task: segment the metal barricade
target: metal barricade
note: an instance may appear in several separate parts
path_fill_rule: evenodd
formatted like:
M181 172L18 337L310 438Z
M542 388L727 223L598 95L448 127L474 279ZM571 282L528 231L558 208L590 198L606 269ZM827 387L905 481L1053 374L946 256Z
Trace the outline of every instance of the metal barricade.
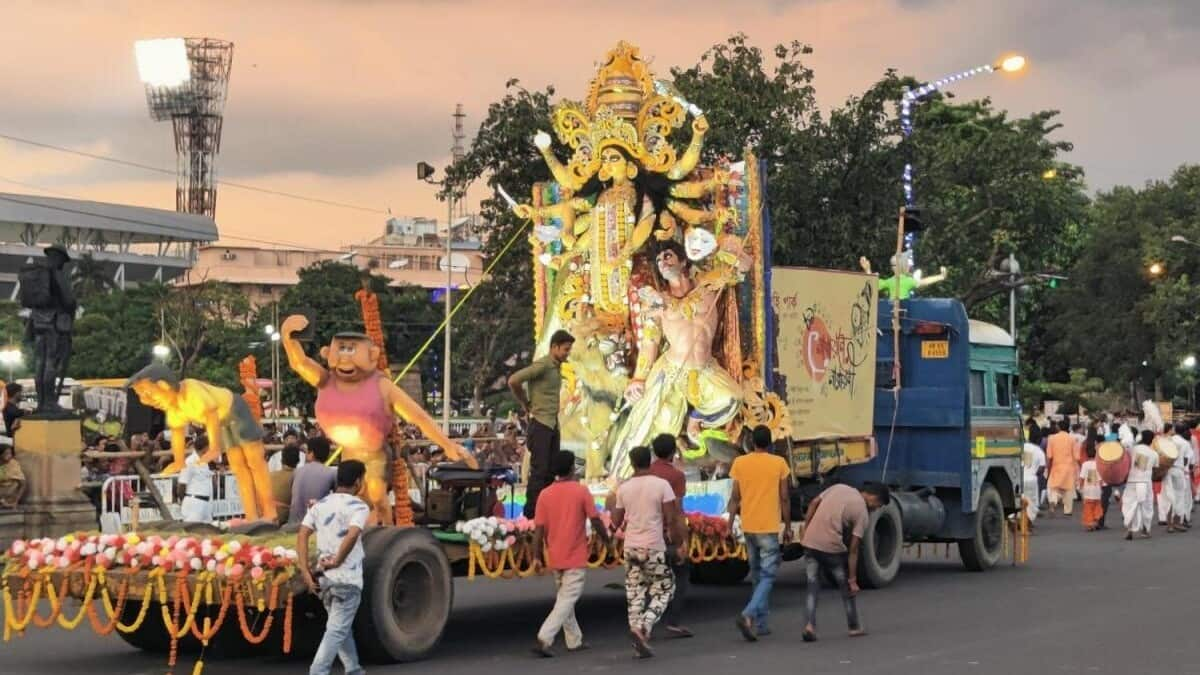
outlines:
M107 478L101 485L101 530L107 533L116 533L123 530L133 522L133 508L131 502L136 495L147 490L139 475L120 475ZM230 520L244 515L236 478L232 473L216 472L214 476L214 490L212 500L213 521ZM175 498L178 475L151 475L152 479L173 518L181 519L181 500ZM161 515L155 505L148 500L138 499L137 520L142 523L162 521Z

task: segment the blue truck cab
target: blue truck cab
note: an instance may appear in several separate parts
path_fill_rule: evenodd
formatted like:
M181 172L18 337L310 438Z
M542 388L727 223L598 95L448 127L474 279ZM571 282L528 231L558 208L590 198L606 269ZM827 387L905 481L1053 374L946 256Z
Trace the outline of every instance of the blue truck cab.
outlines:
M899 335L895 333L893 319L894 303L885 299L879 303L873 428L878 450L868 461L835 469L835 480L852 485L881 481L892 489L892 504L874 513L861 547L859 581L874 587L889 584L898 571L903 542L956 542L965 567L979 571L995 565L1002 555L1007 516L1016 512L1020 504L1022 435L1015 399L1017 370L1015 344L1006 331L990 324L969 320L962 302L952 299L908 299L899 303Z

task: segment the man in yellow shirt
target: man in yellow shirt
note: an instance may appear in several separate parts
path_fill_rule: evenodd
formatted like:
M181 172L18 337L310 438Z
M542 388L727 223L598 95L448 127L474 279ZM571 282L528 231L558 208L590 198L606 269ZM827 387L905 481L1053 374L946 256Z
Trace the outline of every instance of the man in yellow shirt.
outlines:
M772 441L770 430L761 424L753 429L754 452L735 458L729 473L734 482L728 510L731 517L741 515L741 527L745 537L751 577L754 587L749 601L735 622L746 641L757 641L758 637L770 633L767 623L769 597L780 561L780 532L782 528L784 543L791 541L791 522L789 492L790 468L786 460L769 452Z

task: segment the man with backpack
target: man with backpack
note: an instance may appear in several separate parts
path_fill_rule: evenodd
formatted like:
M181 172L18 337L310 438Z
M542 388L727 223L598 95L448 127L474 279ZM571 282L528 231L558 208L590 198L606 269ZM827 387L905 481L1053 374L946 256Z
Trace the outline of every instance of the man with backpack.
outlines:
M58 402L60 378L65 376L71 350L71 336L77 305L65 265L71 260L68 252L56 244L45 249L45 259L23 267L19 273L21 307L31 310L26 326L26 338L34 347L34 376L38 402L36 412L62 412Z

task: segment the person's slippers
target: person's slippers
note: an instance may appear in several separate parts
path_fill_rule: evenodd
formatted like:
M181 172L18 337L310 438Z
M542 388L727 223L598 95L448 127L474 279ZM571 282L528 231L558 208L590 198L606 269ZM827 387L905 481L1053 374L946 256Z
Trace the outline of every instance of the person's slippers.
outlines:
M758 638L750 618L740 614L739 617L735 620L735 624L746 641L752 642L756 642Z
M862 629L857 629L849 631L849 637L853 638L857 637L861 637L867 635L866 631Z
M685 627L679 626L666 626L664 629L669 637L673 639L685 639L694 637L694 633Z
M653 657L654 653L647 642L646 638L643 634L636 630L631 629L629 633L632 640L632 645L634 649L636 656L641 659Z
M584 642L579 645L572 648L568 646L567 651L572 653L586 651L591 649L591 644Z
M554 654L549 646L546 645L539 641L535 641L535 645L531 648L531 652L535 655L541 658L553 658Z
M804 642L813 642L817 641L817 637L814 631L808 630L804 630L802 634L802 638Z

